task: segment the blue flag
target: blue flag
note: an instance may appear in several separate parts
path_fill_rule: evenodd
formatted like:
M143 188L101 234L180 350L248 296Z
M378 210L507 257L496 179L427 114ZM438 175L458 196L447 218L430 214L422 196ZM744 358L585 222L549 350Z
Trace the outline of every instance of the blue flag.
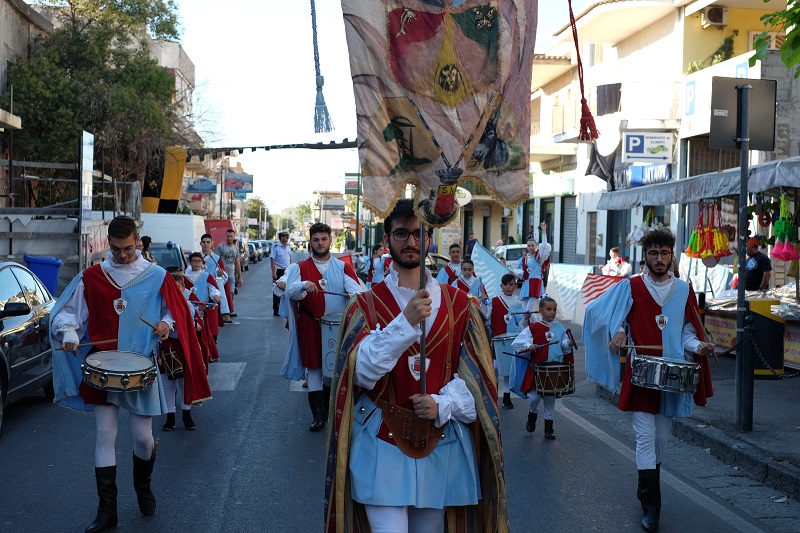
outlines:
M493 298L501 293L500 285L502 276L512 272L504 265L488 250L476 242L472 251L471 259L473 260L475 267L475 275L481 279L490 298Z

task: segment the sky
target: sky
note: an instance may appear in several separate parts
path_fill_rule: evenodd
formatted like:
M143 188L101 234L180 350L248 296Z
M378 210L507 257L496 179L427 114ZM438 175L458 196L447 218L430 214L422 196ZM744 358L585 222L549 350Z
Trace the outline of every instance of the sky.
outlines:
M175 0L180 12L181 44L195 66L195 113L199 118L198 130L209 147L227 147L356 140L356 115L341 8L339 0L316 0L317 34L321 73L325 79L323 94L336 130L328 133L314 134L314 108L316 92L310 0ZM344 191L345 173L359 172L358 154L355 149L321 150L285 149L244 153L238 159L245 171L254 175L254 195L265 201L271 213L310 201L314 190ZM536 52L544 52L551 41L550 33L569 22L567 0L540 0ZM577 15L589 0L573 0L573 9Z

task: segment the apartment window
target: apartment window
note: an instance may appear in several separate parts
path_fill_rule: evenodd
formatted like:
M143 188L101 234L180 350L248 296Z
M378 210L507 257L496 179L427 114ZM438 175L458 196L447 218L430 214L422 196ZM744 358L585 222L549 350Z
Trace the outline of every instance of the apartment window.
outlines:
M621 83L616 83L612 84L600 85L597 88L597 115L600 116L618 112L621 110Z

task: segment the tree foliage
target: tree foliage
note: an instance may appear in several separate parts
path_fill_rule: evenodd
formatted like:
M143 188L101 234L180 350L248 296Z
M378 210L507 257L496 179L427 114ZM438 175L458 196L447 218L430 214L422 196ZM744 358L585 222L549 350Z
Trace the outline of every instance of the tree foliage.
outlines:
M253 196L248 201L248 207L247 216L250 218L254 218L260 221L265 221L269 222L269 227L264 238L271 239L275 234L277 230L273 226L273 217L270 215L269 210L264 201L257 196Z
M173 0L41 0L38 5L56 21L54 32L33 41L28 58L16 58L8 70L9 84L13 87L14 111L23 118L23 127L14 137L15 158L39 161L74 162L77 158L81 133L84 129L95 135L95 160L119 179L142 178L147 156L169 144L189 144L177 136L179 118L175 99L175 81L169 71L150 59L145 33L158 38L178 37L177 12ZM4 105L10 105L11 92L7 91L2 98Z
M754 66L756 61L764 59L772 38L771 34L778 32L785 32L786 38L780 49L781 60L790 71L794 70L794 78L800 77L800 3L789 1L785 9L763 15L760 20L764 23L766 30L759 35L754 43L755 54L750 60L750 66ZM767 5L770 0L763 0Z

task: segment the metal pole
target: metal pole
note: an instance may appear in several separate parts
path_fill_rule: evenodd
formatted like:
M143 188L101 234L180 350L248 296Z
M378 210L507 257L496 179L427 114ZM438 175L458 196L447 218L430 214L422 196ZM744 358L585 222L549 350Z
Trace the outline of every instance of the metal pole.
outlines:
M425 343L426 333L426 319L420 325L422 332L420 338L420 395L426 395L426 357L425 353L426 349ZM420 263L420 291L426 288L426 269L425 265L426 249L426 234L424 221L420 220L420 232L419 249Z
M9 184L9 197L10 207L15 207L13 184L13 128L8 128L9 148L8 170ZM12 116L14 111L13 104L13 84L10 88L10 96L11 100L10 107L10 113ZM12 255L11 250L8 255ZM9 240L9 244L13 241Z
M220 190L219 218L223 220L223 202L224 180L224 172L223 165L224 161L221 161L220 164L220 184L219 182Z
M746 247L748 221L747 216L747 185L749 161L749 90L753 87L747 83L737 86L738 94L738 107L739 127L736 140L740 149L740 180L738 224L738 234L739 238L738 249L739 260L738 271L739 280L737 289L737 339L735 381L735 406L734 421L737 426L742 425L742 414L745 407L745 399L743 393L743 381L749 379L752 383L753 377L751 369L749 377L744 375L744 334L746 307L745 295ZM750 410L752 413L752 394L750 400Z
M355 240L355 251L359 251L360 240L359 236L360 214L360 206L361 186L360 163L359 164L359 170L357 178L357 184L358 182L357 190L356 217Z
M741 416L741 431L752 431L753 421L754 370L753 352L754 348L753 343L755 329L753 313L748 313L745 319L745 332L742 352L743 354L743 361L742 368L743 372L742 389L742 402L743 406Z

